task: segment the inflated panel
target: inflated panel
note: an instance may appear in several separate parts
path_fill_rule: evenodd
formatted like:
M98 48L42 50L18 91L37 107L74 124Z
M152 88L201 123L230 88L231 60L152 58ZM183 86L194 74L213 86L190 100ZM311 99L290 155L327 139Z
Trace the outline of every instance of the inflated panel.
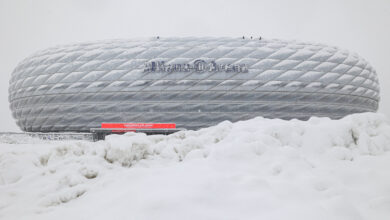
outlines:
M153 38L148 39L118 40L60 46L41 51L27 58L18 65L12 74L9 91L9 100L13 115L21 129L28 131L87 131L93 127L99 127L101 122L171 122L188 129L196 129L216 124L224 120L236 121L248 119L258 116L288 119L307 119L312 116L340 118L348 114L378 110L379 88L376 72L365 60L353 53L330 46L290 41L230 38Z

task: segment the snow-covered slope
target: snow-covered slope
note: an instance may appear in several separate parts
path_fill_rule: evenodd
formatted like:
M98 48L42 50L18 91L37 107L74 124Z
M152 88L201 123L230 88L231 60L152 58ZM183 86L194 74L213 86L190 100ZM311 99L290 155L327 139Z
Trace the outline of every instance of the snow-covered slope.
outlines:
M352 115L340 120L332 120L324 118L313 118L306 122L296 120L288 121L259 118L236 123L224 122L216 126L196 131L186 131L167 136L146 136L142 134L128 134L121 136L109 136L107 140L94 143L78 141L68 142L46 142L34 139L24 139L9 137L0 139L0 219L190 219L338 219L342 220L375 219L390 219L390 128L384 115L370 113Z

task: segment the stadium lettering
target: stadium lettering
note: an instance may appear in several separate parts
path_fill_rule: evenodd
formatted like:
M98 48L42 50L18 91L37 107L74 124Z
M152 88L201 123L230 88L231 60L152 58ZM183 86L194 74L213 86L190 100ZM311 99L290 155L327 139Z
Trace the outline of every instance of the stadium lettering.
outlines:
M200 72L198 73L207 72L229 72L244 73L248 72L248 68L246 64L218 64L214 61L208 62L198 59L192 63L182 64L168 64L164 61L150 61L145 63L144 72L170 72L168 73L177 72Z

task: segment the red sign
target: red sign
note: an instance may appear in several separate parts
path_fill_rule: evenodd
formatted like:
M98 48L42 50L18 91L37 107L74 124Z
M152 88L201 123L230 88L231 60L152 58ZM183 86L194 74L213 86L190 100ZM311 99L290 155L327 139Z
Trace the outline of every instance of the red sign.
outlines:
M131 129L172 129L176 128L176 124L174 123L102 123L101 126L101 128L112 128Z

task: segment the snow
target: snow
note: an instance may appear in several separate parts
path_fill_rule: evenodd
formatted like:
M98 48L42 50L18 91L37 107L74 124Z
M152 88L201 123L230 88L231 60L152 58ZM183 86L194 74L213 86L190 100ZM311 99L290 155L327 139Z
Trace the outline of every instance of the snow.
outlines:
M369 219L390 220L390 127L384 115L373 113L349 115L341 120L331 120L327 118L312 118L308 121L270 119L258 118L235 123L223 122L216 126L195 131L185 131L166 136L148 136L141 134L110 135L105 141L94 142L80 141L55 141L51 142L30 138L7 136L0 137L0 219L189 219L335 219L349 220Z

